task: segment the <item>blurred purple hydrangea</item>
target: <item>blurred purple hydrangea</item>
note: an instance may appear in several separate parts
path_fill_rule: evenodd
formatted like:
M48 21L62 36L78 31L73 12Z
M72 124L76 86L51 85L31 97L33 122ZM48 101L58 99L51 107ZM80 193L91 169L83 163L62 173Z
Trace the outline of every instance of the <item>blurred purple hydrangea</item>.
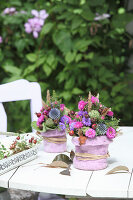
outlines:
M60 122L59 123L59 128L63 131L65 131L66 127L64 123Z
M16 12L16 8L12 7L10 8L5 8L3 12L4 15L9 14L10 14L10 15L15 13Z
M98 21L106 19L110 17L110 14L106 13L105 13L101 15L97 13L96 12L96 17L93 19L96 21Z
M0 37L0 43L4 42L3 41L3 39L1 35Z
M38 20L41 26L43 26L46 18L48 17L48 15L45 10L39 10L41 11L33 10L32 9L31 13L34 17L35 15L35 18L38 18Z

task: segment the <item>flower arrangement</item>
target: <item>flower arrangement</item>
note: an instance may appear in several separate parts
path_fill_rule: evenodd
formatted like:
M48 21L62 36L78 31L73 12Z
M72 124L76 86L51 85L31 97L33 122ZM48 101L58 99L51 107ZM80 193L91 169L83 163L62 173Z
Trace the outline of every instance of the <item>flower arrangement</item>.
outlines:
M69 123L71 119L66 115L67 113L66 109L64 104L61 103L61 100L58 100L58 98L55 92L56 91L53 91L53 95L51 97L49 90L47 91L46 104L43 100L43 106L38 114L37 112L36 114L38 118L37 121L32 122L32 127L36 130L40 132L45 132L49 130L53 130L58 129L60 131L65 131L66 127L66 126L64 125Z
M118 127L119 120L114 117L114 113L111 110L111 108L109 108L103 105L99 100L99 93L96 97L92 95L91 96L91 92L89 92L88 99L83 99L83 98L79 101L78 106L79 111L75 113L70 111L69 113L69 117L71 118L69 125L67 127L67 132L68 130L70 136L78 136L81 145L85 143L87 138L91 138L90 139L94 138L98 136L103 136L101 135L107 136L108 139L114 139L118 133L117 129Z
M70 123L71 118L66 114L68 113L67 109L64 104L63 105L61 100L59 100L59 99L55 92L56 91L53 91L53 95L51 97L48 89L47 93L46 102L47 103L43 102L43 106L40 111L39 113L36 113L37 117L38 117L36 122L35 120L32 124L32 126L37 132L39 134L43 137L44 149L45 152L53 153L56 152L62 152L66 151L66 143L67 139L66 138L66 134L65 129L66 131L66 125Z

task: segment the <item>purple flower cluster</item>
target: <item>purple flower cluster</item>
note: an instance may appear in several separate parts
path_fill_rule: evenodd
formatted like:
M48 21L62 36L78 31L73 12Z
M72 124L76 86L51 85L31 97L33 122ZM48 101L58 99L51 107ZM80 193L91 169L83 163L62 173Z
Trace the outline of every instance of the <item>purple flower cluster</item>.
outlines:
M5 8L3 12L4 15L8 15L7 14L11 15L15 13L16 12L16 8L12 7L8 8Z
M65 115L63 115L60 120L61 122L65 124L69 124L71 120L71 118L69 116Z
M83 117L82 119L82 123L86 126L90 126L91 125L91 121L90 118Z
M65 131L66 127L64 123L60 122L59 123L59 128L63 131Z
M34 17L35 18L31 18L27 20L29 21L26 23L25 23L24 27L25 25L25 29L26 33L31 34L29 33L33 33L33 37L36 38L38 38L38 34L41 30L43 25L44 25L45 20L48 16L48 15L45 10L39 10L41 11L33 10L31 12Z
M0 45L3 41L3 39L1 35L0 38Z

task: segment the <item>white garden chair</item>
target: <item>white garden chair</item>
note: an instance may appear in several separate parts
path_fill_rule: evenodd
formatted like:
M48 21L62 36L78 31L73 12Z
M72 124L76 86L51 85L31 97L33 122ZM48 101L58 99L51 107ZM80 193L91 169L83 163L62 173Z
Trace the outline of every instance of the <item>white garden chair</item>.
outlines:
M41 90L40 85L36 82L30 82L26 80L22 79L16 81L0 85L0 132L7 132L7 120L8 118L3 105L2 103L7 102L17 101L24 100L30 100L31 117L31 121L35 121L37 118L35 114L35 112L37 112L41 109L42 105L42 101ZM33 128L32 131L33 132L34 132Z

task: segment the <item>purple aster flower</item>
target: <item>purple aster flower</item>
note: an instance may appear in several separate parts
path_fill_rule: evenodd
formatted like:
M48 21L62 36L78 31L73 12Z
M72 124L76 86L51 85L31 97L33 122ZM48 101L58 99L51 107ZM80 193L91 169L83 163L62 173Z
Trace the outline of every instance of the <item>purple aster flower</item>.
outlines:
M60 120L61 122L65 124L69 124L71 120L71 118L69 116L65 115L63 115Z
M38 38L38 34L41 30L41 25L38 18L31 18L33 19L28 19L28 21L29 22L25 23L24 27L25 25L25 31L29 34L33 32L33 36L34 38Z
M96 17L93 19L96 21L98 21L106 19L110 17L110 14L105 13L101 15L100 16L97 12L96 14Z
M91 125L91 121L90 118L83 117L82 120L83 124L86 126L90 126Z
M0 43L4 42L3 41L3 39L1 35L0 37Z
M16 12L16 8L12 7L10 8L5 8L3 12L3 14L6 14L4 15L9 14L14 14Z
M74 130L75 126L75 123L77 122L73 122L69 124L70 130Z
M64 123L60 122L59 123L59 128L63 131L65 131L66 127Z
M80 116L85 116L83 115L88 114L88 112L86 111L79 111L78 114Z
M34 17L38 18L40 25L43 26L44 24L45 19L48 17L48 13L47 15L46 10L42 10L38 11L36 10L32 10L31 12L33 16L36 16Z

